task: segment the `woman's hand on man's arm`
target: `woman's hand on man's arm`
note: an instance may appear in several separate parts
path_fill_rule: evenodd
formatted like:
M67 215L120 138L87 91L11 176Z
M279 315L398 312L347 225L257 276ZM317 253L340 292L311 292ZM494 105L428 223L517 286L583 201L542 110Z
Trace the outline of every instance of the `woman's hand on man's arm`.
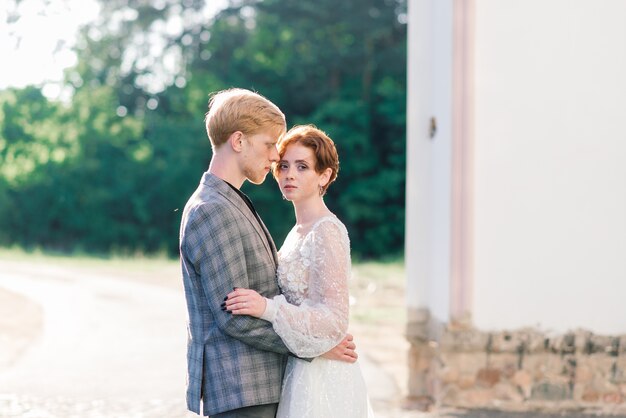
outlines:
M267 304L267 299L252 289L236 288L224 298L224 303L222 303L222 310L234 315L249 315L257 318L261 318L265 312Z

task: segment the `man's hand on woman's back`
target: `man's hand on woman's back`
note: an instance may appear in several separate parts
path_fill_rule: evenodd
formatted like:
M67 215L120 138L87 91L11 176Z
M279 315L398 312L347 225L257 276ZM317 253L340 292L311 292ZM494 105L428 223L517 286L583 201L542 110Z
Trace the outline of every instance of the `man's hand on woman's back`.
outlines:
M326 353L321 356L322 357L331 360L343 361L349 363L355 363L358 358L356 351L356 346L353 341L353 337L351 334L347 334L347 336L335 347Z

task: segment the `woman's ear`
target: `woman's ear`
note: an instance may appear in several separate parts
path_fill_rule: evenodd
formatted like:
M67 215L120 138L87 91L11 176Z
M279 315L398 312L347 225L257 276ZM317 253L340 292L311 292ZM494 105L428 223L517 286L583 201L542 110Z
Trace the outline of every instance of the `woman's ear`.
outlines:
M319 186L323 187L327 185L329 181L332 174L332 170L330 167L326 169L320 174L320 179Z
M229 136L228 141L227 141L232 149L236 152L240 152L242 151L243 133L240 131L235 131Z

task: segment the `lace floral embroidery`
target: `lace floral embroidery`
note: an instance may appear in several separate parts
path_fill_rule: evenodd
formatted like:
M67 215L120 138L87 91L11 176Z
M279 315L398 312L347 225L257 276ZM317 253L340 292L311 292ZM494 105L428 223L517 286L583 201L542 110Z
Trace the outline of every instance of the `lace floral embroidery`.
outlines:
M324 353L332 348L343 339L347 331L349 310L348 303L348 279L350 275L350 249L348 235L344 225L335 216L329 216L320 219L306 235L299 235L294 229L289 234L279 253L279 264L277 275L283 294L275 298L278 308L273 324L275 330L294 354L304 357L314 357Z

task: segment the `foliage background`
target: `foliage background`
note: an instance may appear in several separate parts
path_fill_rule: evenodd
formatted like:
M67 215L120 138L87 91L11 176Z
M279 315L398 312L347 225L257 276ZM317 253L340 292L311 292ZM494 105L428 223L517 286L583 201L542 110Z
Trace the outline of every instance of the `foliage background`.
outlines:
M403 251L406 95L406 0L310 1L293 0L231 1L227 7L209 19L204 17L205 1L102 0L99 20L81 30L77 46L78 64L66 72L65 83L72 93L70 102L49 101L38 86L0 91L0 245L102 253L163 253L177 255L180 212L210 162L211 149L202 124L210 92L236 86L255 90L272 100L286 113L288 125L311 122L327 132L336 142L342 163L338 180L329 190L325 202L348 226L355 258L381 258L398 255ZM252 199L279 246L294 220L290 203L283 201L273 179L260 186L244 185L243 189Z

